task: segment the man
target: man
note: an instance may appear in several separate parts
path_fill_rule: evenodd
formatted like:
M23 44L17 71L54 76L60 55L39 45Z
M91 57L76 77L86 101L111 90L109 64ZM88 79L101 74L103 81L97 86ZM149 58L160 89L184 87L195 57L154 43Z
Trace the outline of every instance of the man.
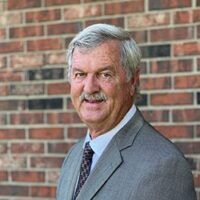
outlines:
M76 36L70 43L67 56L69 68L68 75L71 87L71 98L74 106L83 122L87 125L88 129L86 137L79 141L69 152L63 164L60 178L57 190L57 200L134 200L195 200L196 198L191 171L182 153L168 140L160 134L146 122L135 105L135 101L139 91L139 65L141 57L140 51L136 44L126 31L114 26L103 24L96 24L85 29ZM86 145L91 147L90 161L85 161L85 156L83 156L83 150ZM85 164L83 168L81 162Z

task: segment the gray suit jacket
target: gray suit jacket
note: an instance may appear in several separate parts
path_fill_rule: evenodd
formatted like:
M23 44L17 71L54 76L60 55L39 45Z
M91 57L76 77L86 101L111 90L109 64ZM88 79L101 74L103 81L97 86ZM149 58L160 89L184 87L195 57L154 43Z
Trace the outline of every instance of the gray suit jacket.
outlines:
M137 111L133 118L116 135L106 149L82 188L76 200L196 200L196 196L193 183L192 174L187 162L181 152L168 140L161 135L145 121L139 111ZM57 200L72 200L74 189L78 178L82 154L83 140L72 147L65 160L62 167L61 174L57 190Z

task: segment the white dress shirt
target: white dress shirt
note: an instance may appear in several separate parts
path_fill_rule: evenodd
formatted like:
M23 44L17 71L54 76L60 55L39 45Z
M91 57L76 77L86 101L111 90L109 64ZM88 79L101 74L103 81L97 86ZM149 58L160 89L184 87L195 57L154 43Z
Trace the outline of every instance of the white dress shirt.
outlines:
M124 117L114 128L107 132L93 139L91 139L89 132L88 130L84 143L83 147L84 149L85 143L89 141L90 143L91 148L93 149L94 153L92 160L91 171L92 171L98 160L107 146L110 142L114 136L115 135L116 135L119 130L126 125L129 120L133 117L136 111L136 108L134 104L133 104L129 111L128 111Z

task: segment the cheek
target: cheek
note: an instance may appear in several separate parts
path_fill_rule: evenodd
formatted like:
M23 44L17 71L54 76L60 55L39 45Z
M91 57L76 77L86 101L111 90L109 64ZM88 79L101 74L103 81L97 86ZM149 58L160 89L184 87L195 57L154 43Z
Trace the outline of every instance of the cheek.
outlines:
M113 97L117 95L117 92L118 88L116 84L112 83L103 83L105 84L101 84L101 88L102 92L104 92L105 93L107 97Z
M70 88L70 94L72 102L76 108L77 105L78 107L79 102L79 98L81 94L81 90L80 87L76 86L78 85L73 85L73 83Z

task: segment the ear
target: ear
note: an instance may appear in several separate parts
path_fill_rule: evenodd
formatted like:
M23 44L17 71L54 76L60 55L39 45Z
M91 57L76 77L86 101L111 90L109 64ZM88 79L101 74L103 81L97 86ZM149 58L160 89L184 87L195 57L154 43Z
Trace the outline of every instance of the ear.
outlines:
M140 70L141 69L137 68L136 69L133 76L132 77L130 81L131 87L131 91L130 92L131 96L134 96L136 93L136 87L140 85Z

